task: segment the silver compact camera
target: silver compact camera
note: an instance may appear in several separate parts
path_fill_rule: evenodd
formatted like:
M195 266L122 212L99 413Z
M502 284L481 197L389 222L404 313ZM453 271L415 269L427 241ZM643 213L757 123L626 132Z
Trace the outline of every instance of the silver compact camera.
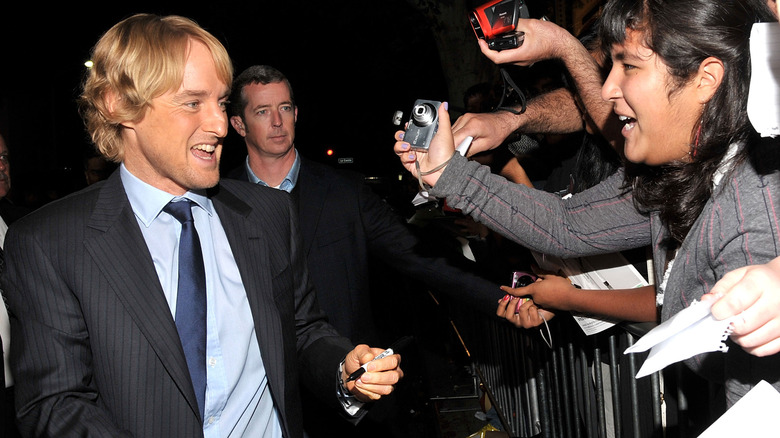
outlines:
M412 149L423 150L427 150L438 129L438 110L442 102L418 99L413 106L404 136L404 140L409 143Z

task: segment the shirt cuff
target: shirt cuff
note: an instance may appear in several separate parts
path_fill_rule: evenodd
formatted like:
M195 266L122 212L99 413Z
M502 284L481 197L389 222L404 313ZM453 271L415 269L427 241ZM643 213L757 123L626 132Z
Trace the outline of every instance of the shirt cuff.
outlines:
M354 417L358 415L365 404L365 403L356 399L353 394L348 391L342 379L343 372L344 360L342 360L339 365L338 370L338 377L337 392L338 398L344 409L349 415Z

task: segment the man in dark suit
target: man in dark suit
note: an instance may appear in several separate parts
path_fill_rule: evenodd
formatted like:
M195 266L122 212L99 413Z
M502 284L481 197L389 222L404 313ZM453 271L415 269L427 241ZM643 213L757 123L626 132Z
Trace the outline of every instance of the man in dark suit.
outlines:
M23 435L67 436L220 437L233 436L302 437L300 388L302 384L356 423L364 413L363 404L390 393L402 375L397 354L371 361L382 350L362 345L355 348L326 322L317 305L298 240L297 219L287 194L236 181L219 182L219 162L223 139L228 130L225 108L233 72L228 54L218 40L187 18L141 14L124 19L101 37L92 54L95 65L86 80L81 98L82 112L90 134L103 155L121 164L108 179L39 209L11 226L7 237L8 271L4 281L11 315L13 368L17 381L17 416ZM366 371L357 381L348 381L347 376L365 364Z
M371 317L372 295L370 288L369 259L374 257L404 276L437 291L444 293L493 318L495 314L496 302L504 296L498 285L460 269L444 258L423 256L418 250L418 240L402 220L364 181L360 175L339 170L301 157L294 146L297 109L289 81L281 72L271 66L254 66L246 69L236 78L231 99L231 126L244 138L247 148L247 162L227 175L231 177L291 192L298 205L300 226L303 237L303 247L321 307L338 331L356 342L367 342L376 338L378 329ZM304 419L309 425L318 407L305 410ZM388 290L404 287L404 280L397 280ZM317 437L319 422L306 430ZM381 428L372 427L374 436L384 436ZM340 436L357 430L345 429ZM378 414L378 405L371 414ZM371 427L368 421L360 426Z

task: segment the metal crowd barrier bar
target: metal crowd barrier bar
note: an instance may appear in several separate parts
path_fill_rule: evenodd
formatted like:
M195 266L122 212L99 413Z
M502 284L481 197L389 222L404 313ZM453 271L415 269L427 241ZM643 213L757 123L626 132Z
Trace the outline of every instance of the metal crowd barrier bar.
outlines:
M687 398L691 390L707 395L716 390L688 377L664 379L670 373L677 376L685 372L684 365L676 364L642 379L634 378L646 355L636 354L624 355L623 351L650 328L646 325L616 326L596 335L586 336L572 318L564 313L549 321L553 344L551 348L543 342L538 330L522 330L496 318L489 318L465 308L450 306L451 323L474 365L483 390L489 398L505 432L511 437L531 437L666 438L696 436L689 433L702 430L715 418L705 416L702 423L692 423ZM716 413L710 406L702 406L700 401L697 412ZM692 389L680 387L679 382L691 382ZM711 400L710 396L703 396L704 404ZM674 402L669 407L670 394Z

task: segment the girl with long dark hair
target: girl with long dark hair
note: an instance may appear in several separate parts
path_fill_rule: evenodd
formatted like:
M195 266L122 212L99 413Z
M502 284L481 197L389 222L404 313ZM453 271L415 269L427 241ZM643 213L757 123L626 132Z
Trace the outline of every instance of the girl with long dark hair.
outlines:
M524 304L524 310L534 312L534 306L599 314L634 321L656 321L659 302L662 320L668 318L705 295L726 272L747 264L765 263L780 255L780 210L775 206L780 187L780 175L776 149L760 139L747 118L747 94L750 82L749 36L753 22L776 20L765 4L750 0L610 0L604 8L599 36L613 63L601 96L614 104L614 112L623 124L625 167L601 183L566 200L507 181L455 153L446 110L441 110L439 133L426 153L412 152L399 131L395 149L405 167L431 187L429 193L532 250L565 258L609 253L650 245L653 250L656 286L620 291L580 291L560 277L551 276L513 293L533 296L534 305ZM717 353L696 356L687 363L705 376L724 381L730 406L762 378L780 389L780 355L758 358L736 347L724 355Z

